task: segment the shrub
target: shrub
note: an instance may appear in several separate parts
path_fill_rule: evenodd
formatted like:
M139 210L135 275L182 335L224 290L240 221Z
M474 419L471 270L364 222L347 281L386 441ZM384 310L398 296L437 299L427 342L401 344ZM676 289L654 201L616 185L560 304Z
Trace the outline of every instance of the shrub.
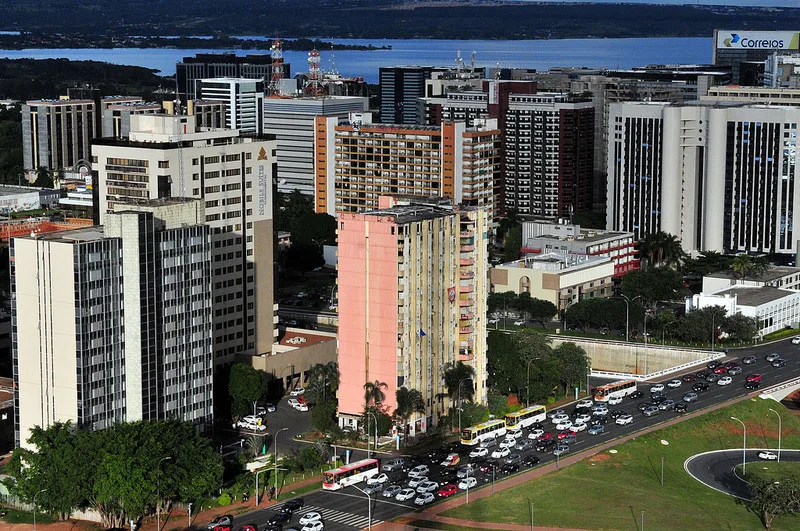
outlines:
M228 492L225 492L217 498L217 501L220 506L225 506L230 505L232 501L231 496Z

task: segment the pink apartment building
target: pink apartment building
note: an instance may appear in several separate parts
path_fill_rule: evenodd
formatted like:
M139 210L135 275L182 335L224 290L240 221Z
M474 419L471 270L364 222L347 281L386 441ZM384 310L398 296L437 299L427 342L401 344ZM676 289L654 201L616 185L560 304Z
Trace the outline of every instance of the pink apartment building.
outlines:
M475 367L475 400L486 402L486 354L487 238L489 220L486 208L453 207L447 199L421 199L404 203L382 197L382 209L359 213L343 213L338 215L339 349L340 386L338 392L340 426L358 428L365 408L364 383L378 381L386 384L384 406L389 415L396 409L395 391L402 386L419 390L425 399L426 412L410 418L409 434L427 430L451 405L449 399L438 397L446 392L442 375L447 365L460 360Z

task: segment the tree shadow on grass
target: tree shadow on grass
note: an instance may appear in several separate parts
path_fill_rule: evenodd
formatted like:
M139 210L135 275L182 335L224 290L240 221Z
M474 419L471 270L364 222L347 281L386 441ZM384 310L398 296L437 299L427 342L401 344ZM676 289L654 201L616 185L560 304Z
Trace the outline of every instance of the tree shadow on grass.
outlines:
M653 472L654 476L659 484L660 486L661 478L660 473L659 473L654 464L650 456L648 454L647 459L649 464Z
M635 527L637 531L642 531L640 528L640 521L638 517L638 516L634 510L633 506L629 506L630 511L634 522Z

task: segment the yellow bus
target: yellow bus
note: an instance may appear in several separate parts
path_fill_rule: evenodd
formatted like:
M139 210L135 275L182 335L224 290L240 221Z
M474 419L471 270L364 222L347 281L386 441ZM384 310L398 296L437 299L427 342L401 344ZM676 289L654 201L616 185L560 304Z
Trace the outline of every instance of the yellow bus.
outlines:
M637 390L637 382L634 380L623 380L599 386L593 389L592 392L595 401L602 402L607 402L610 397L624 397L633 393Z
M526 428L531 425L546 420L546 410L545 406L539 405L533 405L508 414L505 417L506 428L511 428L515 427Z
M494 419L482 423L475 426L464 428L461 433L461 444L472 446L478 444L484 440L505 436L506 432L506 425L504 419Z

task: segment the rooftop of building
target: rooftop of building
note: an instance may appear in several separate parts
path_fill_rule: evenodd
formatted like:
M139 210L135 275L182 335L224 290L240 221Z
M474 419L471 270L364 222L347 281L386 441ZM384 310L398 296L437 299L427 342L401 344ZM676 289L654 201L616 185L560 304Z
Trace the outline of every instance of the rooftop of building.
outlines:
M190 139L179 141L137 141L123 138L107 137L92 140L92 145L138 148L157 149L192 148L197 139ZM220 137L226 139L225 144L236 144L257 141L267 141L276 139L276 135L272 134L248 134L242 133L237 130L230 130L220 129L218 130L213 130L221 133L231 133ZM200 132L209 132L212 130L204 130ZM203 147L208 146L203 143Z
M583 228L578 225L547 223L538 223L544 226L544 230L548 230L556 233L560 227L564 227L564 234L541 234L537 236L532 236L527 239L539 239L557 241L579 241L587 243L595 243L629 237L633 237L633 233L617 231L611 231L600 229Z
M740 277L732 270L720 271L712 273L706 276L713 278L759 282L770 282L791 275L800 274L800 268L787 266L773 266L760 275L748 275L744 277Z
M111 103L106 107L109 109L126 109L147 108L160 109L164 107L161 104L156 102L132 101L121 101L119 102Z
M495 267L508 268L522 268L553 271L562 271L578 269L586 267L592 267L610 262L609 257L597 257L582 255L550 252L548 253L531 256L518 260L501 264Z
M742 306L756 307L788 297L797 295L797 291L783 289L767 286L756 287L740 286L733 286L716 292L712 295L719 296L735 296L737 300L737 305Z
M105 238L103 226L97 225L58 232L54 232L43 234L33 234L21 239L37 239L47 241L65 243L81 243L100 240Z
M366 216L385 217L394 217L397 224L402 224L443 217L454 213L453 208L444 208L440 206L429 204L413 203L415 204L396 205L389 208L369 211L362 213Z
M0 197L7 196L11 196L21 194L38 193L42 191L48 191L52 193L55 191L52 189L48 189L36 187L26 186L21 186L6 184L0 186ZM54 192L58 192L57 190Z
M335 335L307 331L302 329L291 328L287 328L282 338L280 339L279 344L284 347L300 348L322 343L336 339Z

